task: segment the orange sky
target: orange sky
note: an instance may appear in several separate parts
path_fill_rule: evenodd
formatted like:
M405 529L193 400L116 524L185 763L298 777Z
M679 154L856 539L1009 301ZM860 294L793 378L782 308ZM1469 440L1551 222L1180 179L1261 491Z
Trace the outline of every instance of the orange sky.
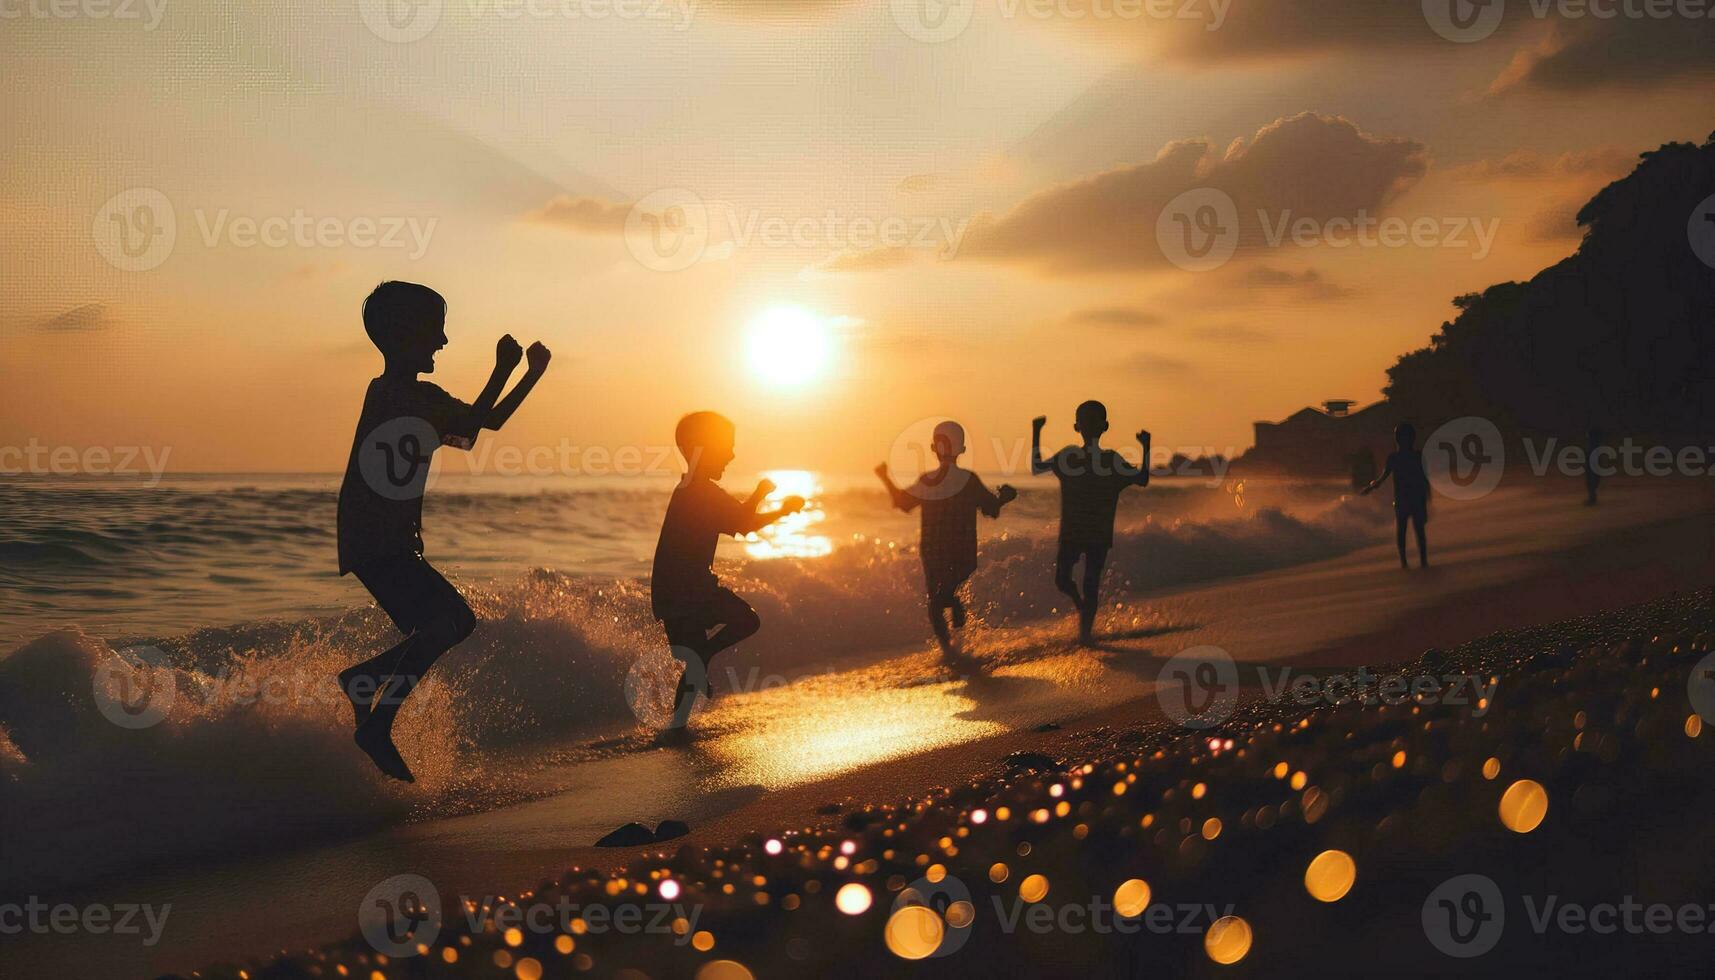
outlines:
M1106 399L1121 446L1146 425L1162 450L1240 452L1252 423L1331 397L1375 399L1397 354L1427 341L1460 293L1534 273L1577 247L1571 213L1642 151L1711 131L1712 22L1600 21L1516 11L1466 44L1439 36L1416 0L1177 0L1170 2L767 3L433 0L389 9L384 0L246 7L207 0L159 0L128 17L54 17L25 2L0 34L6 89L0 364L7 392L0 446L147 446L170 449L172 469L331 471L342 467L365 380L380 368L357 319L362 296L380 279L425 281L448 296L450 345L433 380L468 399L482 385L501 331L554 348L552 371L497 444L554 451L662 447L684 411L719 408L739 422L739 468L868 469L916 420L951 414L967 424L977 467L993 467L992 446L1018 445L1039 412L1063 441L1078 400ZM766 310L806 310L827 334L826 370L803 385L776 384L747 357L746 339ZM1224 263L1185 254L1182 235L1224 229L1207 190L1231 202L1238 222ZM1364 221L1380 222L1377 242L1357 240Z

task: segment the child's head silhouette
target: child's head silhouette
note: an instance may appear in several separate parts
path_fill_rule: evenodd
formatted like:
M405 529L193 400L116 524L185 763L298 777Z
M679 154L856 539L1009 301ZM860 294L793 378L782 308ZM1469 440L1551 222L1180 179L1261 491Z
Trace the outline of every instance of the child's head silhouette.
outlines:
M966 450L964 429L959 423L950 420L939 423L933 431L932 448L935 455L942 463L951 464Z
M1414 426L1408 422L1397 424L1394 432L1396 443L1401 449L1409 451L1415 447L1416 435Z
M701 411L688 414L680 420L675 431L675 441L691 472L712 479L718 479L734 457L735 427L729 419L715 412Z
M377 286L365 300L362 313L366 333L387 361L389 368L418 373L431 373L434 369L434 354L448 342L444 332L447 301L437 292L427 286L399 281L387 281Z
M1109 427L1105 405L1099 401L1089 400L1079 405L1076 411L1074 429L1088 440L1098 439Z

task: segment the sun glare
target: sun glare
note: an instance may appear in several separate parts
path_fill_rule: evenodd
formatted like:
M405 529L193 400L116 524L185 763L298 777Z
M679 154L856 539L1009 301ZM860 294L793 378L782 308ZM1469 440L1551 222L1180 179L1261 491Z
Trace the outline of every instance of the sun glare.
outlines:
M828 321L816 314L798 307L783 306L766 309L750 323L746 342L749 367L757 378L777 387L801 387L821 377L830 361L832 342Z

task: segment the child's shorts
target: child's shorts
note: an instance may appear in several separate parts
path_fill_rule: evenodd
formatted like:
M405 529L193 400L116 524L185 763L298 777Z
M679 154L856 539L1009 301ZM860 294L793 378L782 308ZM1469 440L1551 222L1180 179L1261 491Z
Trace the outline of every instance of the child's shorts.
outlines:
M729 589L718 586L692 600L677 600L665 606L661 619L670 637L697 631L706 631L716 626L743 621L756 616L754 609L743 599Z

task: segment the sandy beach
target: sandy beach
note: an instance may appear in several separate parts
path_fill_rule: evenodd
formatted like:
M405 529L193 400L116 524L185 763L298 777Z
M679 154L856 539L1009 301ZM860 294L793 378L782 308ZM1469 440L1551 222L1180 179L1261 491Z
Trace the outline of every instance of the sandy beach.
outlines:
M443 819L420 819L382 836L107 881L55 899L173 905L170 921L153 947L119 937L26 937L8 944L3 959L26 976L53 969L88 978L178 972L332 942L352 934L363 897L378 882L408 871L432 880L443 895L513 895L571 867L613 872L636 860L639 850L595 848L594 840L627 821L684 820L692 832L671 847L728 845L758 828L829 828L847 807L899 801L989 773L1012 751L1071 757L1094 732L1165 723L1155 681L1165 659L1188 649L1216 645L1241 665L1266 664L1308 671L1399 663L1503 629L1533 626L1627 605L1712 582L1710 490L1692 482L1615 484L1601 508L1578 507L1569 485L1500 491L1477 504L1446 503L1432 524L1433 568L1400 571L1388 541L1327 561L1191 588L1118 596L1099 624L1096 649L1076 648L1069 623L1057 620L977 634L970 647L981 672L960 677L923 648L886 655L847 670L814 673L746 689L745 673L714 677L718 698L691 721L693 737L681 744L535 768L528 803ZM1261 696L1251 673L1246 697Z

